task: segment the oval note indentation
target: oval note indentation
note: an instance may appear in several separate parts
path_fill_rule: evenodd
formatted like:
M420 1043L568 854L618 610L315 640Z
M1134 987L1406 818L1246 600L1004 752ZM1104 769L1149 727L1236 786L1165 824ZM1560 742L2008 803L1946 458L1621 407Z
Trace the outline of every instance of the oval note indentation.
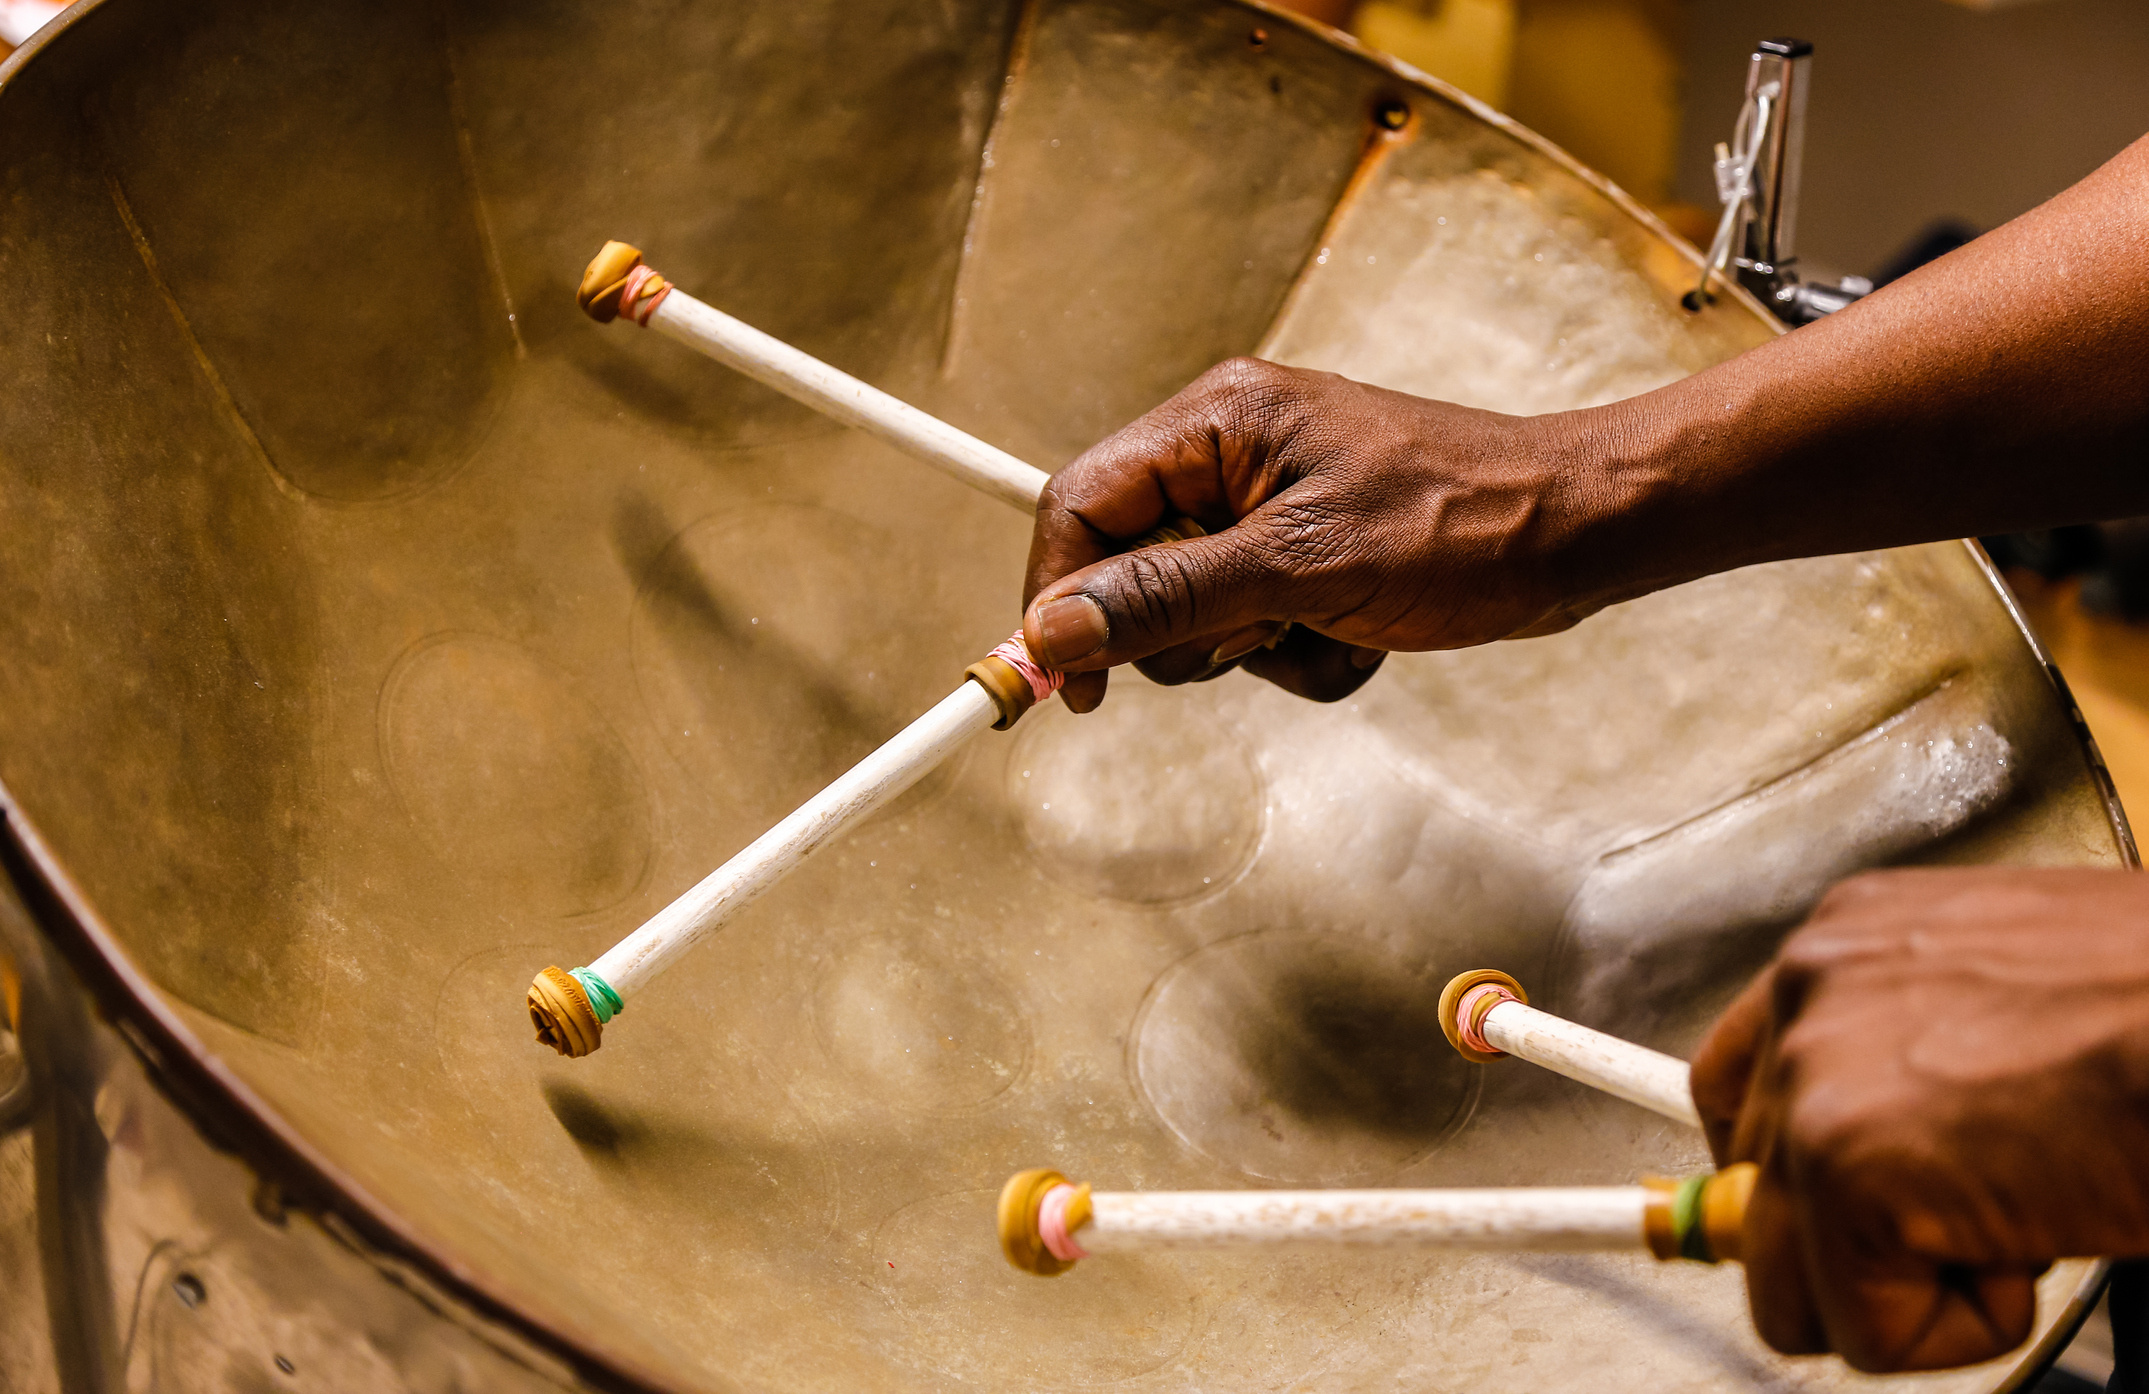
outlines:
M903 1312L906 1353L944 1377L987 1389L1043 1389L1113 1383L1154 1371L1181 1355L1196 1324L1201 1303L1182 1266L1197 1260L1169 1254L1129 1254L1083 1265L1048 1281L1014 1270L1002 1255L995 1237L996 1191L978 1190L931 1197L908 1205L884 1221L875 1240L874 1267L882 1287Z
M634 760L604 719L558 672L535 655L507 641L478 634L432 636L405 653L390 673L380 697L379 731L383 760L405 812L426 842L458 872L520 909L566 916L588 913L615 904L638 885L651 858L652 840L649 798Z
M984 965L959 954L887 934L875 934L849 945L819 979L814 998L815 1031L826 1053L876 1096L904 1107L933 1112L960 1112L980 1105L1009 1089L1027 1067L1031 1038L1028 1022L1001 979Z
M1201 949L1167 970L1152 988L1136 1023L1132 1063L1141 1094L1160 1119L1189 1146L1252 1177L1287 1183L1332 1185L1390 1176L1441 1143L1468 1117L1480 1077L1445 1041L1436 1016L1442 980L1370 941L1291 930L1246 935Z
M1048 875L1075 889L1116 900L1161 905L1217 892L1243 872L1258 848L1266 821L1265 785L1237 736L1195 692L1154 690L1123 679L1100 710L1078 718L1055 704L1032 711L1008 768L1008 786L1030 848Z

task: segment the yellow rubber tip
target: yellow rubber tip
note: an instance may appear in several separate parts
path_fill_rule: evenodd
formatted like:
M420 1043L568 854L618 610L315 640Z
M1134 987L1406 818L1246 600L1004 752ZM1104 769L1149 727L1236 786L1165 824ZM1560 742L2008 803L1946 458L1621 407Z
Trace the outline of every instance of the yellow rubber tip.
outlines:
M1462 997L1472 988L1487 983L1496 983L1505 987L1520 1001L1527 1004L1527 994L1515 978L1499 970L1479 969L1457 975L1443 988L1438 1007L1438 1020L1449 1044L1468 1060L1483 1064L1505 1058L1504 1052L1487 1054L1465 1045L1461 1037L1457 1014Z
M553 965L536 974L525 1000L538 1041L555 1049L559 1054L573 1058L589 1055L601 1045L602 1027L581 985L565 971Z
M606 323L618 317L621 308L618 300L627 278L642 260L639 249L619 241L608 241L588 265L577 292L577 303L590 317L600 323Z
M1041 1203L1047 1191L1068 1181L1064 1175L1051 1169L1027 1169L1013 1174L1003 1187L998 1200L997 1221L1001 1249L1012 1266L1024 1272L1047 1277L1059 1275L1072 1267L1074 1263L1058 1259L1045 1248L1038 1226Z
M1643 1229L1646 1246L1660 1260L1684 1259L1708 1263L1742 1260L1744 1222L1758 1178L1758 1167L1752 1163L1737 1163L1705 1177L1682 1181L1646 1176L1641 1183L1649 1195L1645 1204Z
M992 729L1008 730L1035 704L1034 691L1029 682L1014 666L996 655L989 655L964 670L965 678L978 683L990 695L1001 715Z
M1710 1249L1718 1260L1743 1261L1743 1233L1746 1216L1758 1179L1758 1167L1752 1162L1734 1164L1717 1173L1704 1188L1701 1204L1703 1231Z

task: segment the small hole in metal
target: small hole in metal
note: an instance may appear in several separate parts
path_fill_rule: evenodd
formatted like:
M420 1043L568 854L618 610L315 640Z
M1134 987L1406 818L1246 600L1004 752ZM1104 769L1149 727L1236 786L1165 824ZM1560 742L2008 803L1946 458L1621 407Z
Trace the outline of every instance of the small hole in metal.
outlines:
M274 1358L274 1363L278 1370L287 1375L295 1373L295 1365L286 1357L278 1353Z
M201 1280L191 1273L181 1273L173 1280L172 1289L180 1303L190 1309L198 1308L206 1299L206 1290Z
M1401 100L1390 99L1383 101L1376 106L1374 115L1377 123L1386 130L1400 130L1409 123L1411 112L1409 106Z

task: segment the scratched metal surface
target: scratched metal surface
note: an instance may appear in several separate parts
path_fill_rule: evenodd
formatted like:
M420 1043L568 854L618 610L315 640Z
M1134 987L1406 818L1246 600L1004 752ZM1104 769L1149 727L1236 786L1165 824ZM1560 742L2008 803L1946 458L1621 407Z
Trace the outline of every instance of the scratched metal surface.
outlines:
M1518 1067L1471 1070L1441 1044L1433 998L1454 970L1503 965L1557 1009L1678 1049L1832 878L1870 864L1967 860L2120 865L2127 835L2047 673L1971 550L1953 544L1753 569L1629 604L1556 638L1393 660L1355 701L1316 709L1239 677L1181 692L1123 679L1093 718L1046 708L976 747L797 875L637 1000L591 1059L563 1062L530 1041L520 996L534 968L587 961L936 697L1016 622L1024 520L651 335L581 320L569 292L602 239L629 239L692 292L1050 468L1226 354L1248 350L1508 411L1551 411L1646 390L1759 342L1771 329L1738 299L1687 316L1688 255L1588 175L1493 116L1253 7L1154 0L786 0L786 4L105 0L11 66L0 89L0 269L16 292L0 350L0 777L99 914L201 1041L350 1180L339 1207L390 1214L425 1239L430 1272L686 1388L1836 1389L1864 1385L1831 1362L1771 1358L1747 1330L1738 1275L1613 1257L1179 1255L1093 1263L1050 1283L1014 1275L991 1245L990 1194L1011 1169L1047 1162L1111 1188L1612 1182L1703 1161L1674 1126ZM1903 1383L1954 1392L2008 1387L2007 1363ZM20 1161L0 1152L0 1219L23 1209ZM2044 1322L2061 1320L2083 1265L2047 1280ZM1371 119L1391 99L1413 113L1399 134Z

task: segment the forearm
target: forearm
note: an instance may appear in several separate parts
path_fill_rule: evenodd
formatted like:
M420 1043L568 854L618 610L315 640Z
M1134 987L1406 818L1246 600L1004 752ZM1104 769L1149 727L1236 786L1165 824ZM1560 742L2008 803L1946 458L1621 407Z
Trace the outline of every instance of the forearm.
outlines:
M1839 314L1674 385L1613 406L1541 419L1529 428L1558 463L1575 501L1574 585L1608 600L1753 562L2149 513L2149 141L2142 141L2048 204Z

